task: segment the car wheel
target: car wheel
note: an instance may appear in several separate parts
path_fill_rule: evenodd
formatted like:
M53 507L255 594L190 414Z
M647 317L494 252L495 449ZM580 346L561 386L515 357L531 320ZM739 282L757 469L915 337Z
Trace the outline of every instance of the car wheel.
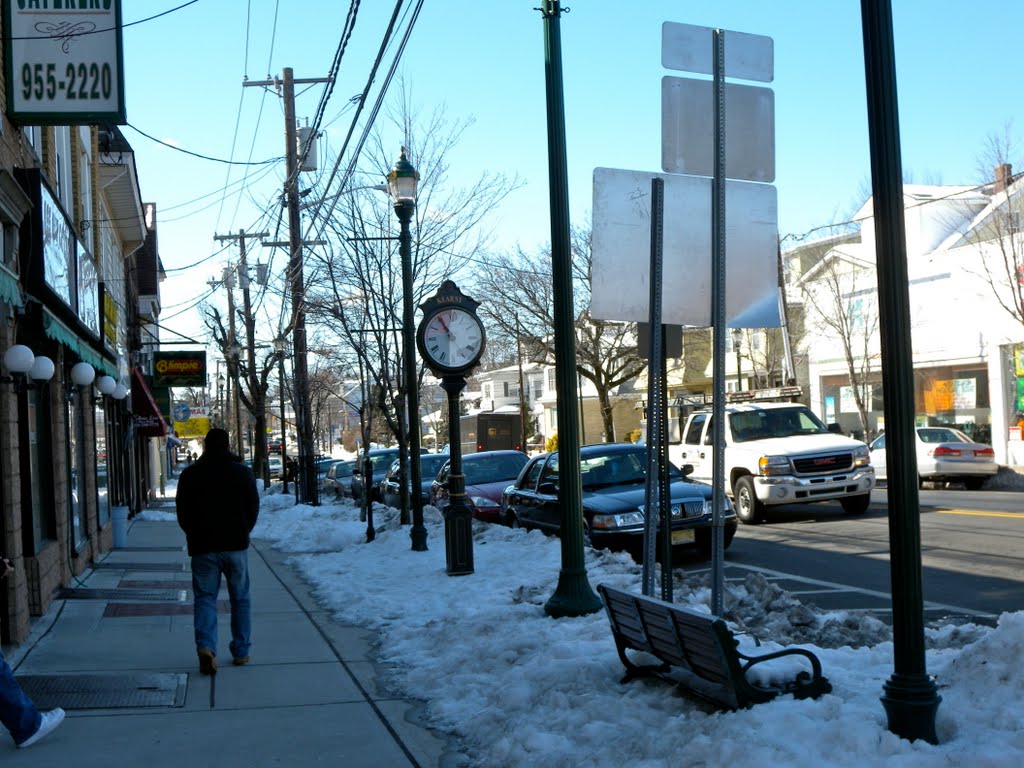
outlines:
M708 527L695 530L695 544L698 554L701 558L706 560L712 558L712 536L713 528ZM735 534L735 527L726 527L723 531L723 550L727 550L731 544Z
M764 504L757 499L752 478L748 476L742 476L736 482L734 488L735 505L737 518L744 524L753 525L761 523L764 515Z
M986 479L982 477L968 477L963 479L965 490L974 491L981 490Z
M519 519L517 515L513 512L509 512L506 518L507 524L510 528L515 529L519 529L522 527Z
M925 488L925 484L926 482L924 478L920 476L919 475L918 482L918 486L919 490Z
M870 504L870 493L846 497L841 499L841 504L845 513L852 515L856 515L863 514L868 508Z

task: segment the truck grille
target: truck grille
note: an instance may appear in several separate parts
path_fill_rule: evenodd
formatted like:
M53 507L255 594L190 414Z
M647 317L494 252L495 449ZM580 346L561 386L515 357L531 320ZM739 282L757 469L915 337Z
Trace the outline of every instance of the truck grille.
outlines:
M850 470L853 462L851 452L839 452L841 453L825 454L816 456L797 458L793 459L794 470L799 475L814 475Z

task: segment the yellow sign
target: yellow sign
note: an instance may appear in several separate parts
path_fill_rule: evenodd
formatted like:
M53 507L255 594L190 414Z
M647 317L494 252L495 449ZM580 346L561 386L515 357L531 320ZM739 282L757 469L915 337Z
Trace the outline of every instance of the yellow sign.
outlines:
M194 438L204 438L211 427L210 420L210 408L206 406L193 406L189 409L189 415L186 420L180 421L175 418L171 424L180 439L186 440Z

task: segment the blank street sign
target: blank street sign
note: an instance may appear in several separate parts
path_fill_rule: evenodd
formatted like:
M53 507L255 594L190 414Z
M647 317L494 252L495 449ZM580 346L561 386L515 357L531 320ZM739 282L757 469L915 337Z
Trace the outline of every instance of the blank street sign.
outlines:
M662 64L664 68L701 74L713 74L713 28L669 22L664 22L662 28ZM725 77L764 82L772 82L774 78L774 44L771 37L724 30Z
M598 168L594 172L591 315L600 320L648 322L651 209L651 180L657 173ZM777 193L773 185L736 181L726 181L726 320L729 327L763 328L780 326L777 269L778 225ZM711 327L711 178L663 174L665 192L663 250L663 324Z
M662 81L662 169L666 172L705 176L712 176L714 172L714 102L712 81L665 76ZM771 183L775 180L774 94L771 88L725 83L725 100L726 178Z

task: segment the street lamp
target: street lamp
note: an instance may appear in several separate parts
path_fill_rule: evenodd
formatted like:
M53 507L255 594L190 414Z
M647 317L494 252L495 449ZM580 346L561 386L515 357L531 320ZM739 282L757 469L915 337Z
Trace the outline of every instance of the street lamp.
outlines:
M402 271L403 293L403 310L402 327L404 376L406 392L406 402L409 462L409 497L412 509L413 523L411 533L412 550L417 551L427 550L421 495L420 440L420 430L416 368L413 303L413 276L411 258L411 246L410 223L415 207L419 174L407 158L407 149L403 145L400 157L387 177L389 190L401 226L399 242Z
M736 361L737 378L736 387L736 392L739 392L741 388L741 351L742 329L738 328L732 328L732 338Z
M281 451L283 492L288 493L288 471L286 441L287 443L287 435L285 415L284 374L284 366L283 362L286 349L286 339L282 336L274 339L274 347L278 357L279 386L281 421Z

